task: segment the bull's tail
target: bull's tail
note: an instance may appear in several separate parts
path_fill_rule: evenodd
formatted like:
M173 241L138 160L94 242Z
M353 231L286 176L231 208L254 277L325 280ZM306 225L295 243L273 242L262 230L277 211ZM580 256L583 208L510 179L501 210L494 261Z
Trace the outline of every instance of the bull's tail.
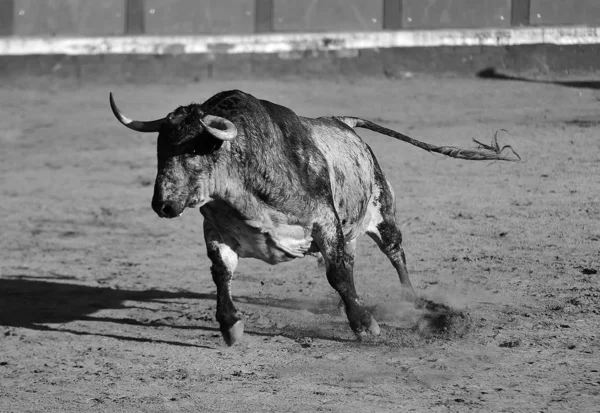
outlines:
M472 160L486 160L521 161L520 156L514 151L510 145L506 145L500 148L497 141L496 133L491 145L483 144L473 139L480 147L473 149L465 149L449 146L437 146L417 140L403 134L384 127L367 120L354 117L336 117L336 119L353 128L358 127L368 129L397 139L411 144L429 152L439 153L454 158ZM510 153L502 153L506 150L510 150Z

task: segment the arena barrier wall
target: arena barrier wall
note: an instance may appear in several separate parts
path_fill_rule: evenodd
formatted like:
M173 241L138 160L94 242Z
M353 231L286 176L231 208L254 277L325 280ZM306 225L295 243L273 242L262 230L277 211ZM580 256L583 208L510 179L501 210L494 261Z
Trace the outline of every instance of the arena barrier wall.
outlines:
M591 0L238 0L5 0L0 0L0 76L47 75L95 77L110 73L120 79L157 79L167 73L188 78L232 77L237 74L254 76L367 74L400 77L416 72L472 73L489 67L545 75L598 72L600 65L600 18L600 1Z

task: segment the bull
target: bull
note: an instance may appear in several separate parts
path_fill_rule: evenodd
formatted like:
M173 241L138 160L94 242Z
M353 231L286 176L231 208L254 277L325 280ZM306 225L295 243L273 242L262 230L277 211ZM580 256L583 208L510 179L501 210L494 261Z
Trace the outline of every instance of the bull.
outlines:
M469 149L427 144L363 119L352 117L329 117L311 118L299 116L290 109L236 90L218 93L203 103L179 107L163 118L150 121L131 120L121 113L110 94L110 105L115 116L124 126L139 132L158 132L157 150L158 168L151 207L161 218L179 217L186 208L198 208L204 218L204 235L213 279L217 289L216 318L226 345L232 345L242 337L244 326L231 297L231 284L239 258L254 258L274 264L320 253L324 261L327 280L341 298L351 328L359 339L368 334L378 335L381 328L358 298L353 279L356 238L364 233L372 238L394 267L407 298L415 300L417 296L410 281L402 244L402 235L395 221L395 194L370 147L359 136L353 128L365 128L409 143L425 150L463 159L482 160L515 160L496 145Z

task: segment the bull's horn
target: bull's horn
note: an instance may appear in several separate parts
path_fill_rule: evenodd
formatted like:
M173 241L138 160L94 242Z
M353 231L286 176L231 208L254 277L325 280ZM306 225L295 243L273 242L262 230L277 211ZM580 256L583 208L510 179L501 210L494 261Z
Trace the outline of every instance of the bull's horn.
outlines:
M237 137L237 129L235 125L230 121L224 118L212 115L205 115L201 121L202 126L206 129L206 131L216 138L225 141L230 141Z
M149 121L139 121L130 119L121 113L114 101L112 93L110 93L110 105L113 112L115 116L122 124L131 129L140 132L159 132L162 124L165 120L165 118Z

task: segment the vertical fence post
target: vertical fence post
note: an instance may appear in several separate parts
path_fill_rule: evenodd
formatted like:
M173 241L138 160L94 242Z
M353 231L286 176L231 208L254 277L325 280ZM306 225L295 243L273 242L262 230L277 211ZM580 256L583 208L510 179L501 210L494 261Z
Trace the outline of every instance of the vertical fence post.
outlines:
M530 26L530 0L511 0L511 26Z
M125 7L126 18L125 21L125 33L129 35L134 35L143 34L145 31L145 17L144 0L126 0Z
M9 36L14 34L14 0L0 0L0 36Z
M255 0L255 33L267 33L273 31L273 18L274 0Z
M402 0L383 0L383 30L397 30L402 28Z

